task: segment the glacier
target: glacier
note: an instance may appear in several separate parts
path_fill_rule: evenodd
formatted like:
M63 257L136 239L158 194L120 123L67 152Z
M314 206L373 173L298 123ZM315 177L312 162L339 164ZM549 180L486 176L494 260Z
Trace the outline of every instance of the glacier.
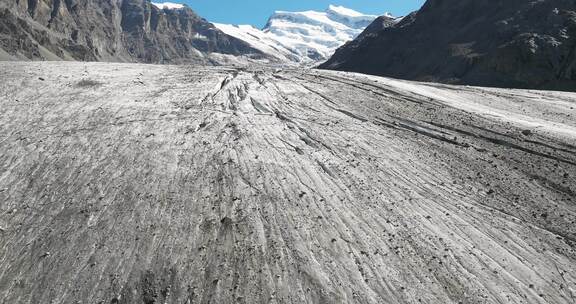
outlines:
M248 67L77 62L0 62L0 212L0 303L359 303L410 303L449 304L458 303L573 304L576 287L576 93L470 87L408 81L343 72L288 67L283 69L255 64Z

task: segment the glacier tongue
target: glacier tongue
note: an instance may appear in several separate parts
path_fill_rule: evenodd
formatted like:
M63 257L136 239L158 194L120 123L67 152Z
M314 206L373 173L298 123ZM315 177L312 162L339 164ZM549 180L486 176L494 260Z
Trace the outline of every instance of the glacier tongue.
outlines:
M310 63L325 60L331 56L336 49L357 36L372 22L379 16L366 15L344 7L330 5L325 12L312 11L296 12L277 11L269 19L264 29L259 30L251 26L242 25L238 26L222 24L215 24L215 26L227 34L243 40L250 44L254 47L283 61L290 61L300 63Z

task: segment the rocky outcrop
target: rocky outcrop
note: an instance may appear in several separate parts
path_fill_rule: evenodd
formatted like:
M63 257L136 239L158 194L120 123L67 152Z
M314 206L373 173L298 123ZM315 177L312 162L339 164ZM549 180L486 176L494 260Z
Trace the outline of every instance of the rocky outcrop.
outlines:
M527 1L521 0L428 0L419 12L412 14L394 26L360 36L357 40L342 47L321 68L351 71L416 80L488 86L569 90L576 90L576 2L568 0Z
M210 23L197 15L193 10L186 6L175 9L165 9L154 6L147 0L101 0L97 1L75 0L13 0L0 3L0 47L11 56L22 59L58 59L92 61L120 61L154 63L208 62L212 53L235 55L246 55L253 58L262 58L263 54L240 40L225 34L217 29Z

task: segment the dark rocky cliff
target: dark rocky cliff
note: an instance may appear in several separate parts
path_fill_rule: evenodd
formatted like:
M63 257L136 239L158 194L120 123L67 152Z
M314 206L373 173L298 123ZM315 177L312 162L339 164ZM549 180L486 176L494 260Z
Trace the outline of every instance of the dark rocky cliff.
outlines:
M527 1L522 0L428 0L419 12L412 14L396 25L372 32L340 48L330 60L323 64L321 68L352 71L415 80L444 82L449 83L504 87L576 90L576 0Z
M38 60L47 59L60 59L94 61L119 61L155 63L177 63L210 61L208 54L215 53L234 55L245 55L255 58L264 56L261 52L252 48L247 44L216 29L212 24L200 17L191 9L187 7L180 9L159 9L146 0L0 0L0 47L13 58Z

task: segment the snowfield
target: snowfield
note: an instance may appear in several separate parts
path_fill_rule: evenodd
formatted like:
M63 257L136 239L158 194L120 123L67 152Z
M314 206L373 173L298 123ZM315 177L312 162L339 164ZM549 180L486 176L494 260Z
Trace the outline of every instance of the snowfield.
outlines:
M104 63L41 62L0 62L0 165L0 303L544 303L573 304L576 296L576 94L427 84L347 73L297 69L170 66Z
M160 9L170 9L168 10L176 9L180 9L184 8L184 6L183 4L171 3L172 2L156 3L152 2L151 4L155 6Z

